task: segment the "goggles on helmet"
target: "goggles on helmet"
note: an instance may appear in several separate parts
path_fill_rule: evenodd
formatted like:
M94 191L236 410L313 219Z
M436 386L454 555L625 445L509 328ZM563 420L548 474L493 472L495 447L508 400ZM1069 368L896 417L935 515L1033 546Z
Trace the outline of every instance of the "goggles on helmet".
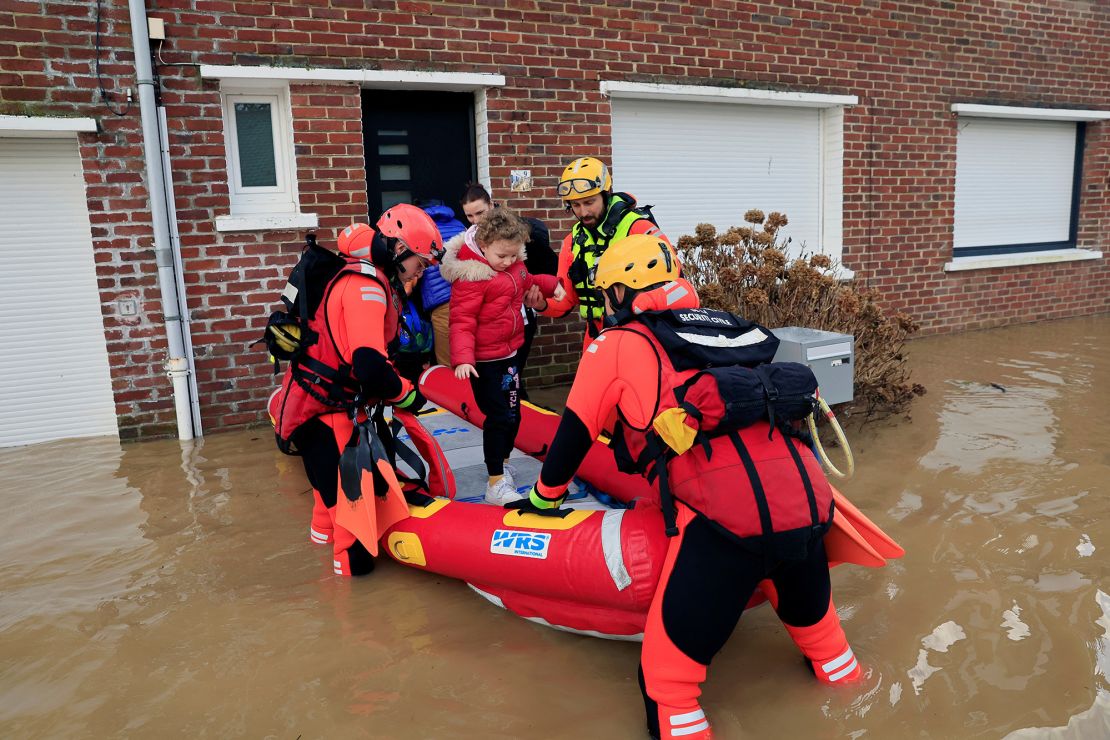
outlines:
M557 190L558 197L565 197L572 193L586 193L594 190L598 190L602 187L601 179L593 180L582 178L573 178L568 180L564 180L558 183Z

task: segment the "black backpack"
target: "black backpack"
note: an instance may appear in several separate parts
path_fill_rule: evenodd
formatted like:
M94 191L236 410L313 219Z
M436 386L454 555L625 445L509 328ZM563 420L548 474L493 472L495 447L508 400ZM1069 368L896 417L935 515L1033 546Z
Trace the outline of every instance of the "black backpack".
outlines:
M809 366L791 362L772 362L780 342L770 329L728 312L701 307L644 313L638 317L660 343L676 370L696 370L700 371L674 390L678 404L698 420L702 429L711 436L745 428L761 419L768 420L773 428L786 423L804 420L816 406L817 381Z
M280 298L286 309L272 312L267 323L263 337L252 344L265 343L276 375L280 369L280 361L294 361L309 347L316 343L318 335L309 328L309 320L314 317L329 283L347 264L346 260L337 254L317 244L315 234L309 233L300 258L290 273L285 287Z

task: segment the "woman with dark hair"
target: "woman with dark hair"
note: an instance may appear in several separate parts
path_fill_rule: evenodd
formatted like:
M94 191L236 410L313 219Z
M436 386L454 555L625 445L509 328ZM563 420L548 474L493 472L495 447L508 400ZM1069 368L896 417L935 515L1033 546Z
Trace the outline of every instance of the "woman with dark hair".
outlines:
M553 275L557 273L558 259L550 244L549 231L544 222L535 218L525 217L532 232L525 244L525 257L524 261L529 273L536 275ZM495 205L490 194L483 184L471 182L467 184L460 202L468 222L473 225L478 223ZM523 374L533 340L538 328L536 312L532 309L525 307L524 314L526 321L524 343L517 354L518 368L521 378L521 397L527 400L527 393L524 387Z

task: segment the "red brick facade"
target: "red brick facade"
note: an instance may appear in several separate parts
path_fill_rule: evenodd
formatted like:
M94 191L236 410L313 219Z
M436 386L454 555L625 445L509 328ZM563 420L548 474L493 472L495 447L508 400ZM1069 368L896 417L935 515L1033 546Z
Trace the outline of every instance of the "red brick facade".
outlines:
M1110 311L1110 276L1105 259L958 272L942 270L951 259L957 127L952 103L1110 110L1110 5L1080 0L1045 2L911 2L863 0L844 2L580 2L505 0L478 2L365 2L361 0L148 0L148 15L165 20L168 40L161 53L167 63L485 73L505 75L506 85L487 90L489 169L494 191L508 193L509 169L532 169L538 188L508 203L548 221L556 238L570 223L549 190L566 160L587 153L610 158L610 103L598 88L601 80L732 86L857 96L860 104L845 109L844 263L934 333ZM0 114L96 117L102 132L80 136L117 411L125 437L172 432L174 403L162 366L165 348L136 99L125 116L113 115L100 99L94 53L97 3L0 0ZM273 381L262 351L246 347L257 338L302 240L300 232L216 232L215 218L230 212L219 81L201 78L194 66L161 67L169 125L175 196L202 409L207 432L257 421ZM367 212L359 88L356 83L291 83L290 88L300 207L318 215L321 240L329 244L336 229ZM1087 125L1078 247L1110 251L1110 122ZM135 84L128 9L124 0L102 0L100 74L113 106L121 110ZM538 373L554 382L569 379L581 337L577 321L545 326L536 352L555 359ZM128 297L139 299L138 317L120 317L116 301Z

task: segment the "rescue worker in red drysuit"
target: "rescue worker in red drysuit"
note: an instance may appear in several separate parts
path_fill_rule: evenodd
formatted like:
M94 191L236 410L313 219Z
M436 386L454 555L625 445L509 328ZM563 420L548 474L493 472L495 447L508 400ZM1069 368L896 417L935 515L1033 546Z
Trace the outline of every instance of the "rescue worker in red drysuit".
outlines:
M558 256L557 277L566 290L566 296L560 300L547 300L537 289L526 293L525 304L546 316L562 317L576 308L586 323L585 347L600 330L604 316L603 299L593 280L593 271L599 258L610 244L632 234L655 234L665 238L651 215L650 207L637 207L636 199L627 193L613 192L613 181L606 165L598 159L591 157L580 157L569 163L564 170L557 186L557 194L577 220L564 239Z
M333 571L338 575L363 575L372 571L375 563L366 548L352 533L335 523L340 455L355 429L350 414L358 394L360 404L372 405L381 401L412 412L418 411L426 401L412 383L399 375L387 358L387 347L397 334L401 302L398 286L405 280L418 278L425 268L442 257L442 242L433 220L418 207L401 203L384 212L375 229L364 223L351 224L338 237L337 250L348 259L348 264L329 284L315 316L308 325L320 337L307 351L310 362L299 361L288 367L282 388L271 401L271 413L279 438L288 438L301 457L315 497L310 532L310 541L319 544L333 543ZM328 397L334 402L327 406L314 396Z
M639 677L652 738L710 738L712 732L697 699L711 659L724 645L756 588L763 584L784 625L821 682L838 684L857 680L861 672L832 605L828 563L822 538L832 517L832 492L809 447L762 422L739 431L740 446L728 436L710 438L711 455L698 443L666 466L677 515L659 585L647 615ZM556 508L563 502L567 485L597 436L607 430L634 460L657 428L652 423L663 411L676 406L673 390L697 370L676 371L665 350L637 316L647 311L698 307L697 295L668 257L669 244L645 234L613 243L599 261L595 280L604 293L609 325L584 352L559 427L528 500L507 506L528 511ZM776 538L786 538L787 547L765 545ZM755 481L747 473L747 462L757 471ZM776 533L771 539L760 536L769 530Z

